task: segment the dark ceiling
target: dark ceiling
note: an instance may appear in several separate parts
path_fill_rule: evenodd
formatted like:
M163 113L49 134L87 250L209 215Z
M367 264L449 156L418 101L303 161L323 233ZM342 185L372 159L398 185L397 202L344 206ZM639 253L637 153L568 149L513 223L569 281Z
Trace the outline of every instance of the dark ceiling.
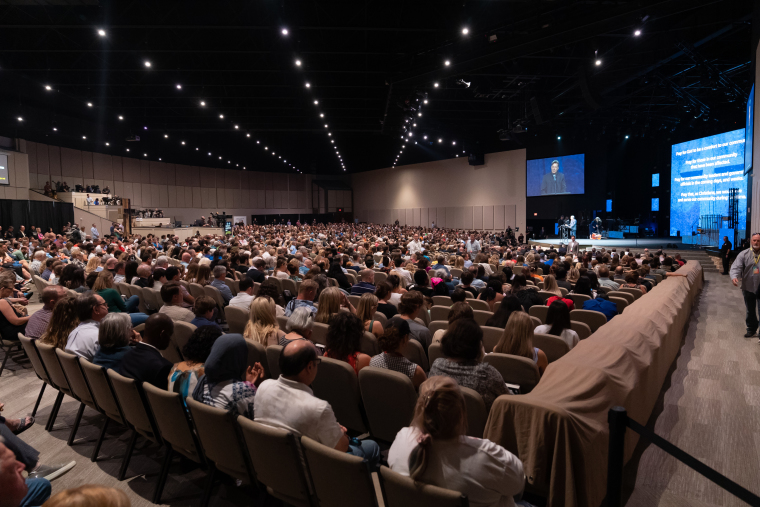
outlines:
M521 147L529 136L586 135L650 135L654 132L740 119L751 83L751 0L585 1L557 0L359 1L150 1L83 1L29 2L0 1L0 135L120 155L215 167L343 175L337 148L348 173L392 166L400 151L405 128L416 122L398 165ZM139 143L125 140L139 135Z

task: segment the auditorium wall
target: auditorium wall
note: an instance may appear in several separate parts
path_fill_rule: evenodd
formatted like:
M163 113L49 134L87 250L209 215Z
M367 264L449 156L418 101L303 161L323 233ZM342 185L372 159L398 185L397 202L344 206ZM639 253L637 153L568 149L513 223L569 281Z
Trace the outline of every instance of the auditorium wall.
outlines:
M161 208L165 215L187 223L213 211L223 211L234 215L271 214L312 213L311 176L190 166L96 153L25 141L21 141L21 150L28 154L28 188L42 189L47 181L65 181L72 189L77 184L98 184L101 188L108 186L114 195L130 199L132 208ZM340 201L346 203L346 211L351 211L350 191L344 191L349 195Z
M433 222L440 227L486 230L503 230L507 226L518 227L524 232L526 221L526 149L485 154L485 164L481 166L469 166L467 158L463 157L352 174L352 186L354 193L355 217L362 221L377 223L392 223L398 219L401 225L428 226Z

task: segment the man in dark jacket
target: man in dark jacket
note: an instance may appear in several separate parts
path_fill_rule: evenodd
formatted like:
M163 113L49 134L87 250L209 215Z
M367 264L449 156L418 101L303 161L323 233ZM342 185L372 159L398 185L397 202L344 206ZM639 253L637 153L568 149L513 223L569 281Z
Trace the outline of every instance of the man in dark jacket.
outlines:
M266 280L265 267L266 269L266 263L267 262L260 258L254 261L252 268L247 271L246 276L251 279L255 282L262 283Z
M729 257L732 249L732 245L729 240L728 236L724 236L724 242L721 247L720 252L723 268L723 275L729 275Z
M146 382L160 389L166 390L168 386L168 376L174 364L161 355L160 350L166 349L170 343L170 338L174 330L174 324L170 317L164 314L157 313L150 316L146 322L141 342L123 356L118 373L128 378L135 379L139 383Z

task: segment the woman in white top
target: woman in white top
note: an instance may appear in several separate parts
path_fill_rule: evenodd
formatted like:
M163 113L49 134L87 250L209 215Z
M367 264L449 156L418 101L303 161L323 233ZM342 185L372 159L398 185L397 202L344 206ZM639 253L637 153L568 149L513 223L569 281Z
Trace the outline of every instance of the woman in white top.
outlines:
M541 325L535 328L534 333L543 334L548 334L560 337L567 343L570 350L579 343L579 336L571 327L570 311L568 306L563 302L559 300L555 300L549 307L547 317L547 324Z
M514 497L522 493L525 481L522 463L518 458L502 447L488 440L466 436L467 420L464 398L455 380L445 376L434 376L421 384L412 425L399 431L389 451L388 462L392 470L420 482L460 492L467 496L471 507L511 507L515 505Z

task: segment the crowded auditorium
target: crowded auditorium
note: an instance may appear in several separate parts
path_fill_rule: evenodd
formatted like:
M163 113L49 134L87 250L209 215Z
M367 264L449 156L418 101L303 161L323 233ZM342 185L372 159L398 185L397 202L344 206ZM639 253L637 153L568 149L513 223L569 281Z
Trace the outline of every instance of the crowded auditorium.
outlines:
M95 0L0 1L0 329L0 507L292 506L307 507L601 507L760 506L760 232L760 184L753 181L755 85L760 37L760 2L745 0L530 1L476 0L427 2Z

